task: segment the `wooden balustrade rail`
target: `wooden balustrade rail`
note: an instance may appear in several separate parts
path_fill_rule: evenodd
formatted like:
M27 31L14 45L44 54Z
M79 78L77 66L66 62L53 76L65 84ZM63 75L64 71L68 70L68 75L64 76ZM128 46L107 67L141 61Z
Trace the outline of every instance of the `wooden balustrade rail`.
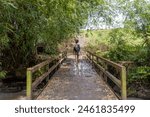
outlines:
M89 51L87 51L87 56L90 61L99 69L101 73L104 78L105 81L107 82L108 77L116 86L120 88L121 95L118 95L117 93L115 94L119 97L117 98L123 99L127 99L127 95L126 82L126 68L123 66L114 62L104 58L96 55L97 54L94 54ZM120 73L119 76L120 77L117 77L113 74L109 72L108 67L111 66L115 69Z
M33 99L33 91L42 81L48 77L49 77L49 74L55 70L62 62L66 57L67 53L66 51L62 53L61 52L61 56L57 57L56 58L47 60L41 63L30 68L27 68L27 74L26 89L26 93L27 99ZM40 76L36 78L35 79L33 82L33 75L34 73L44 67L48 67L46 71L44 71L44 73ZM50 65L53 61L57 61L52 66Z

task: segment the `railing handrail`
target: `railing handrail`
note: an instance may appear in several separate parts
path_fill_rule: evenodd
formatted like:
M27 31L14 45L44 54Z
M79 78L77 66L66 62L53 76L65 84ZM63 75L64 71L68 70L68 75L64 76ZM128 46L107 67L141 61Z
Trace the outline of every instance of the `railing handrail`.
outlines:
M118 68L119 69L123 69L121 68L125 67L119 64L114 62L102 57L95 54L89 51L87 51L87 52L96 57L106 62L108 62L108 64L113 66L114 67Z
M67 53L65 52L63 52L61 58L60 55L58 57L51 59L45 60L45 61L34 66L33 67L27 68L27 88L26 86L27 90L26 93L28 99L32 99L32 90L36 88L51 72L56 68L58 67L56 66L60 66L59 65L63 60L66 56ZM54 60L58 60L58 62L53 65L54 66L49 67L47 71L44 72L41 76L37 77L35 81L33 83L32 81L33 77L33 73L40 69L41 68L42 68L47 65L48 65L54 61Z
M42 62L32 67L26 69L28 70L32 72L32 73L43 67L54 60L55 59L49 59L47 60Z
M87 54L88 52L91 56L92 54L92 58L90 57L89 59L95 64L96 64L99 69L103 72L106 77L106 79L108 78L107 77L111 80L121 89L121 99L127 99L127 95L126 84L126 70L125 66L118 64L105 58L104 58L92 53L93 52L87 51ZM98 59L100 59L104 62L105 62L106 65L110 65L115 68L119 70L120 72L120 79L116 78L114 75L109 72L106 66L104 67L99 64L98 63ZM97 61L94 60L93 57L96 57ZM116 95L119 97L120 99L120 96ZM88 54L87 56L89 57ZM106 81L107 83L107 79Z

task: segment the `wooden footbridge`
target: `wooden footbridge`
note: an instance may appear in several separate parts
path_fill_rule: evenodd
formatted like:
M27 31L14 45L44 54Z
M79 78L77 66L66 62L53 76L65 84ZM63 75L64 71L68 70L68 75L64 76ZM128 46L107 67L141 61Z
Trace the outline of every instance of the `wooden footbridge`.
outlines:
M65 56L68 54L65 52L60 55L60 56L50 60L47 60L31 68L27 68L27 84L26 95L28 99L51 100L59 99L64 100L104 100L125 99L127 98L126 87L126 68L123 66L101 57L94 54L90 52L86 52L86 54L81 56L80 58L80 62L77 64L74 59L74 55Z

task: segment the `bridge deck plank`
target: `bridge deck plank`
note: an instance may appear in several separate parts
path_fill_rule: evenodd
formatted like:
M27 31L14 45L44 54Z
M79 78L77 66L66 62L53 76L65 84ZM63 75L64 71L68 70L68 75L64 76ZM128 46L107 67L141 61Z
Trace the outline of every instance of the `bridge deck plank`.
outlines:
M37 99L40 100L44 99L45 100L88 100L116 100L117 98L113 92L111 90L100 77L92 67L86 60L81 58L80 62L77 65L74 59L74 56L69 56L69 58L62 64L60 68L54 75L49 82L49 83L45 89Z

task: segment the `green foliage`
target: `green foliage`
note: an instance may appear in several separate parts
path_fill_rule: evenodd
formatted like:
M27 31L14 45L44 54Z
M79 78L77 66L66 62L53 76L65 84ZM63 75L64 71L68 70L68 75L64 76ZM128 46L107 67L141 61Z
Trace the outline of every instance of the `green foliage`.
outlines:
M39 69L35 72L34 71L33 77L33 81L37 79L36 78L40 77L41 75L47 72L49 67L48 66L48 65L45 66Z
M129 5L128 3L128 7L125 8L125 11L127 15L126 21L125 19L126 24L125 26L129 28L131 28L135 30L136 34L137 35L142 37L143 41L142 46L143 44L143 49L140 51L144 50L145 52L144 56L146 61L147 61L147 65L150 65L149 61L150 57L150 1L146 0L133 0L135 1L131 1Z
M77 34L82 26L84 25L88 18L89 13L96 9L96 6L102 5L104 3L103 0L47 0L0 0L0 43L2 48L0 48L0 52L3 53L3 58L2 64L3 69L9 70L13 70L22 66L32 66L35 62L35 46L39 43L46 43L46 52L50 54L58 54L58 44L59 44Z
M6 78L5 77L7 73L6 71L0 71L0 79L2 78Z
M147 47L139 46L135 47L138 48L135 50L137 50L134 54L134 61L136 65L140 66L144 66L148 64L149 63L149 59L148 61L149 57L147 57L148 50Z
M133 60L133 55L134 57L133 51L134 53L135 48L134 46L129 44L128 41L130 38L130 37L126 35L126 31L123 29L113 29L109 34L108 42L110 46L109 52L105 55L105 57L109 58L114 61L124 61Z
M82 34L85 36L88 43L86 49L88 49L93 52L95 52L99 54L103 54L104 52L104 51L108 50L108 44L107 37L109 33L111 30L92 30L90 31L89 29L88 31L84 31ZM102 50L103 53L101 53Z
M138 66L140 67L135 67L130 69L128 76L128 82L131 83L135 81L137 82L138 81L143 81L149 83L150 81L150 67L146 66Z
M135 31L124 28L125 29L115 29L109 30L109 34L108 31L104 32L105 33L104 34L108 33L106 37L106 35L103 35L103 33L100 29L95 35L95 31L92 31L93 35L93 36L90 37L92 38L96 37L96 39L91 39L90 39L88 47L90 47L89 49L101 56L105 57L109 59L117 62L120 61L133 61L135 66L136 67L132 66L133 68L128 69L128 83L130 84L135 83L139 83L142 85L146 83L150 83L149 66L147 66L147 64L149 61L149 59L147 57L147 51L148 51L147 47L142 45L143 41L143 38L139 37ZM108 47L108 50L104 51L101 51L100 48L96 48L99 47L100 47L100 43L97 42L103 42L101 41L103 40ZM99 41L96 42L96 40L97 40ZM102 35L99 35L100 34Z
M88 44L89 44L88 47L99 55L106 57L111 60L118 62L119 61L133 61L134 65L129 66L127 72L128 70L128 78L127 76L128 84L129 88L133 88L144 87L149 88L150 80L150 1L148 0L129 0L131 1L125 0L116 0L114 1L108 1L109 9L106 11L111 15L109 15L111 19L110 19L112 25L117 27L116 22L112 21L111 20L117 16L122 16L122 20L124 24L124 27L119 29L114 29L110 30L110 32L106 37L102 34L103 35L99 34L102 33L102 30L97 31L97 33L94 32L96 31L92 31L92 32L94 36L89 35L85 37L90 38L91 38ZM108 50L104 51L101 51L100 46L102 39L108 47ZM136 91L135 89L133 90Z
M128 19L126 20L131 22L129 23L133 25L129 26L136 29L135 30L139 33L141 33L144 37L144 33L145 34L149 33L150 29L149 25L150 23L149 18L150 20L150 14L149 16L150 10L150 2L146 0L135 0L131 2L130 3L126 10L127 10L128 14Z
M87 32L86 34L90 35L89 36L87 40L88 40L88 44L87 48L88 48L94 52L95 52L99 55L103 56L110 59L114 61L123 61L130 60L134 61L136 58L138 54L137 54L139 51L139 46L141 45L142 41L143 40L134 34L134 31L131 30L118 28L119 29L103 30L96 30L92 31L89 33ZM89 34L92 33L93 35Z

